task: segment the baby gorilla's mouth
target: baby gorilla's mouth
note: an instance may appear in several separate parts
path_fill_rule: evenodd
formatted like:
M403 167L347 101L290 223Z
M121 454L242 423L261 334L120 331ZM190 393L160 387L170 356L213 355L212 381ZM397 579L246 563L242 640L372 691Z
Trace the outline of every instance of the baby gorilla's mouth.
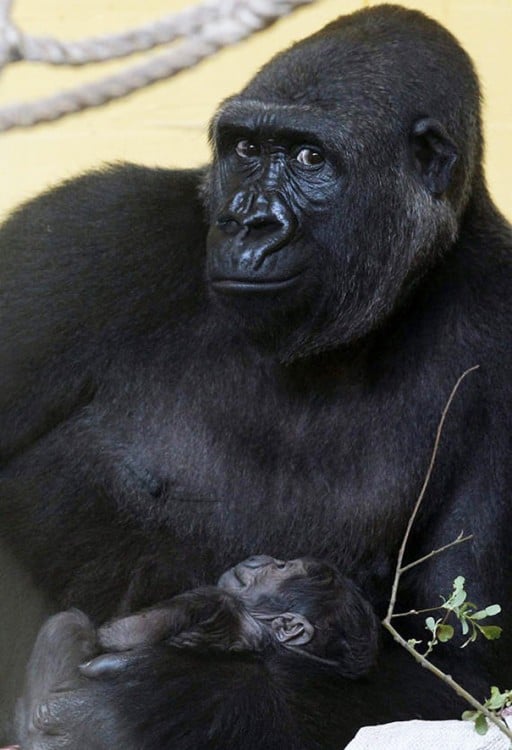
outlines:
M240 571L239 566L236 566L223 573L218 582L217 586L229 591L235 591L246 587L247 583Z
M247 586L247 581L243 574L245 572L243 566L239 565L238 565L231 569L233 570L232 571L233 575L240 584L243 587Z

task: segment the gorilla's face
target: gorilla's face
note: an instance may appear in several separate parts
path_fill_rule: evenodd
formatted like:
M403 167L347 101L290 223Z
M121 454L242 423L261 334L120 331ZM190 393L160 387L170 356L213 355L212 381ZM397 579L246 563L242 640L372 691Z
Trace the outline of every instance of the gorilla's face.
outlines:
M410 90L401 70L397 44L382 54L383 66L375 73L367 60L340 45L338 28L322 37L325 56L316 41L314 59L308 59L310 39L273 60L240 95L225 102L211 125L215 159L205 192L210 216L207 270L208 281L215 298L243 321L244 326L287 361L361 338L386 318L416 281L455 238L466 191L467 159L458 160L461 136L449 111L444 118L434 101L422 103L428 84Z

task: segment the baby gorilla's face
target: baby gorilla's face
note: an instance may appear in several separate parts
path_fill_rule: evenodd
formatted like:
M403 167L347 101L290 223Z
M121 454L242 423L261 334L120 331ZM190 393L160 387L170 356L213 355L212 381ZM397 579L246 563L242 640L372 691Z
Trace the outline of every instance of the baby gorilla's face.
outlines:
M280 560L266 555L259 555L250 557L223 573L218 582L218 587L235 595L248 605L254 604L263 598L277 595L282 584L289 579L300 577L307 577L307 572L304 561L300 558L287 561Z

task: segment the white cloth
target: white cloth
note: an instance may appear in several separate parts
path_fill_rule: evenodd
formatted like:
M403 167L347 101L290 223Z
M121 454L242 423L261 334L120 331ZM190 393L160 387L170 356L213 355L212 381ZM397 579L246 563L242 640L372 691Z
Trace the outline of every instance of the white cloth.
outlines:
M361 728L353 740L346 746L346 750L508 750L512 746L507 738L497 727L490 725L486 734L482 736L477 733L472 722L455 720L445 721L433 721L411 720Z

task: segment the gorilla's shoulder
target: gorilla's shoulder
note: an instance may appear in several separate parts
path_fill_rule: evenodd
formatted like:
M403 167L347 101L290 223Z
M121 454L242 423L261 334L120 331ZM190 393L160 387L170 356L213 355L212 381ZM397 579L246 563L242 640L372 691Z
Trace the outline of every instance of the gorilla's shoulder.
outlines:
M107 236L118 230L129 235L139 225L143 224L146 236L153 226L156 231L175 228L173 223L183 227L183 231L188 233L195 227L197 232L202 226L202 209L199 194L204 171L200 169L181 170L153 168L124 163L107 165L99 169L67 180L25 203L13 212L2 229L2 240L20 245L31 239L41 243L48 236L54 244L60 234L71 232L76 237L103 230Z
M21 296L34 300L42 295L47 296L57 289L78 291L87 288L96 290L93 296L101 294L98 283L124 286L128 291L138 276L152 276L152 285L161 277L187 277L190 266L199 266L205 245L206 229L200 195L203 170L152 169L131 164L118 164L79 176L52 188L18 208L0 229L0 272L4 281L3 295L9 300Z
M152 310L157 324L176 307L176 300L193 297L201 283L206 231L199 193L203 174L202 170L151 169L129 164L111 166L71 179L33 199L16 210L0 230L0 301L3 311L0 328L4 340L16 341L17 359L23 342L37 342L45 357L58 346L70 348L80 327L98 331L128 323L133 327ZM14 359L12 353L6 355L3 344L0 350L4 362Z

